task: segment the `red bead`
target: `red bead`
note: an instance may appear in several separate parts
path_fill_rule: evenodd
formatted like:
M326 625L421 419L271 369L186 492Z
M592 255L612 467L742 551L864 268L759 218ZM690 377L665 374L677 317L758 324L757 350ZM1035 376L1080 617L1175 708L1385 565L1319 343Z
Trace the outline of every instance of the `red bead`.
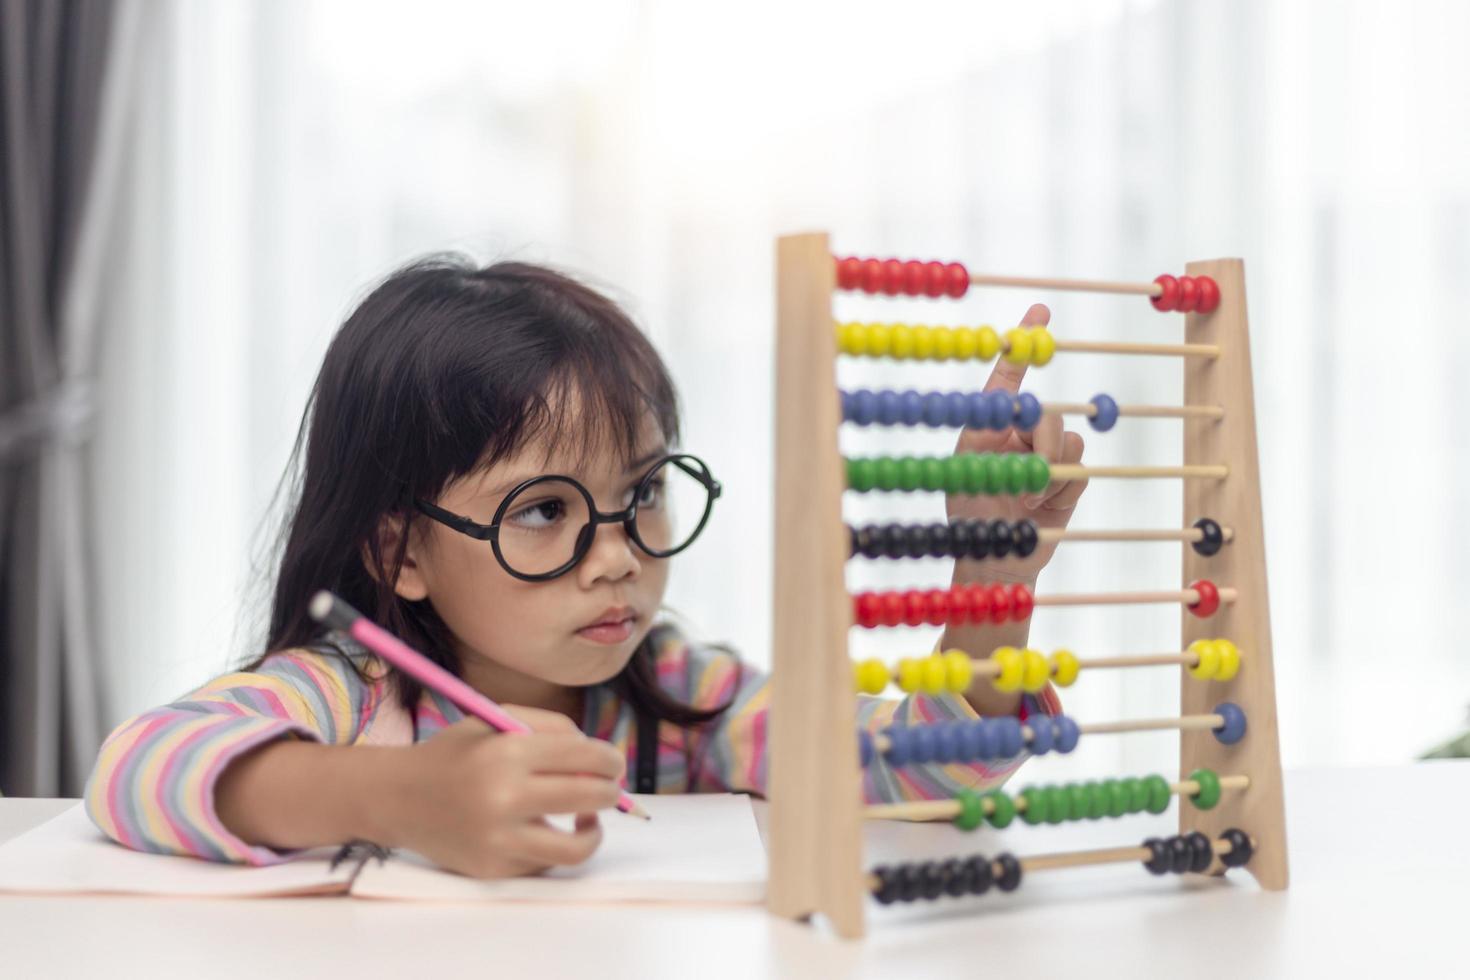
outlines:
M880 292L883 284L883 263L875 258L869 258L861 262L862 273L861 277L860 288L864 291L871 294Z
M1179 293L1179 283L1172 275L1164 274L1157 277L1154 282L1160 285L1162 289L1160 295L1151 298L1151 302L1154 308L1162 312L1170 312L1176 310Z
M1198 601L1188 606L1189 610L1195 615L1201 618L1207 618L1211 616L1219 609L1220 599L1217 587L1211 581L1202 579L1191 583L1188 588L1197 592L1199 597Z
M863 268L862 260L855 257L837 258L836 267L837 288L844 290L853 290L859 288L862 282Z
M988 587L989 611L990 621L997 624L1004 623L1009 617L1011 610L1011 598L1005 585L996 584Z
M886 295L897 295L902 292L905 274L902 262L895 258L882 261L882 292Z
M945 625L950 621L952 609L951 599L948 590L940 589L933 589L926 592L927 614L927 622L932 625Z
M924 624L927 619L928 605L925 594L918 590L910 590L903 593L904 609L903 623L912 626L918 626Z
M1199 298L1199 290L1194 278L1189 276L1179 277L1179 296L1176 308L1179 312L1192 312L1196 310Z
M854 618L858 625L869 629L876 628L882 621L882 602L877 594L869 592L862 592L854 596Z
M937 298L945 295L947 274L944 263L937 261L924 262L925 276L924 294L930 297Z
M953 298L962 298L967 292L970 285L970 278L968 272L963 264L955 262L945 265L945 294Z
M926 282L926 269L922 262L915 260L910 260L903 263L904 276L903 291L906 295L918 296L924 293Z
M1013 619L1018 622L1026 620L1030 617L1034 607L1034 599L1032 593L1022 584L1012 584L1010 591L1010 599Z
M1196 311L1202 314L1210 313L1217 309L1221 298L1220 290L1215 280L1207 276L1197 276L1195 280L1198 291L1198 298L1196 306Z
M978 624L985 622L988 618L990 606L989 590L985 585L977 584L972 584L964 588L966 600L965 605L971 622Z
M904 620L906 606L904 594L899 592L887 592L879 594L881 613L881 623L885 626L899 626Z

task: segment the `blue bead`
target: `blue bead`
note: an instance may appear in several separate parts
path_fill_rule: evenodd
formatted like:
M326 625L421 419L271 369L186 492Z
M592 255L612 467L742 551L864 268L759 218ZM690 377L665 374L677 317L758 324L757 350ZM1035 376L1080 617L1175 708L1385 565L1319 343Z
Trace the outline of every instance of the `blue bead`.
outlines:
M865 768L871 764L873 753L873 740L871 734L865 730L859 730L858 734L860 761L860 765Z
M1043 755L1051 750L1053 741L1053 728L1050 718L1044 715L1034 714L1028 718L1028 726L1031 730L1032 736L1029 746L1030 751L1036 755Z
M961 741L963 734L959 724L951 722L935 725L935 738L936 750L935 761L946 763L957 761L961 758Z
M864 426L870 425L877 419L877 399L873 392L866 389L862 389L853 394L854 421L858 424Z
M932 725L925 724L911 727L911 752L914 763L927 763L935 760L938 751L937 740L937 733Z
M889 765L895 767L901 767L907 765L910 760L911 750L910 730L904 726L890 726L882 732L889 739L889 745L884 757Z
M923 419L923 399L919 392L912 390L907 390L900 395L900 417L902 422L907 425L918 425Z
M1091 404L1096 407L1096 415L1089 420L1094 430L1101 432L1109 431L1115 424L1119 416L1118 407L1114 399L1105 394L1098 394L1091 400Z
M1019 754L1023 750L1024 742L1019 719L1012 717L1003 717L990 720L995 734L995 744L996 755L992 758L1009 758Z
M1218 741L1225 745L1236 744L1246 733L1246 716L1242 709L1236 704L1229 702L1218 704L1214 709L1214 713L1221 716L1225 720L1221 727L1214 729L1214 733Z
M953 427L964 427L968 420L968 404L966 396L960 392L950 392L945 397L947 413L947 424Z
M1035 428L1040 421L1042 414L1042 407L1040 402L1032 393L1022 393L1017 396L1016 426L1025 431L1029 431Z
M968 427L979 429L989 428L990 412L988 396L986 392L971 392L966 398L968 409Z
M1052 718L1054 734L1054 749L1061 753L1070 753L1076 746L1080 737L1080 730L1078 725L1071 717L1064 715L1057 715Z
M892 390L886 389L877 393L877 419L880 424L887 425L897 424L901 416L901 408L899 394Z
M932 427L940 427L946 423L948 413L946 401L944 394L940 392L930 392L923 395L923 422Z
M852 406L852 398L850 393L844 390L840 390L839 395L842 421L846 422L852 420L853 411Z
M989 427L996 430L1003 430L1011 427L1014 420L1015 409L1013 396L1009 392L998 390L994 390L986 394L990 404L990 414Z
M961 735L960 756L960 761L973 762L988 758L987 748L989 740L984 719L971 720L960 724Z

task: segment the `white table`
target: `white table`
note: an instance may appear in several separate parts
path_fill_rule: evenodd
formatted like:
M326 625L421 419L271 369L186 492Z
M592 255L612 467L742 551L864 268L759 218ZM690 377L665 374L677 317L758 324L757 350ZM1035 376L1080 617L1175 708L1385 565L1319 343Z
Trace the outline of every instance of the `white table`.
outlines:
M389 976L420 978L461 974L532 980L548 977L896 977L1001 976L1017 978L1226 978L1412 975L1432 969L1426 980L1470 975L1470 761L1377 769L1299 771L1286 774L1292 885L1287 893L1261 893L1245 874L1203 883L1149 875L1139 866L1108 866L1034 875L1013 895L929 902L897 911L875 909L866 941L846 943L819 929L769 918L760 908L431 905L328 899L182 901L169 899L0 897L0 977L262 977ZM1131 817L1122 820L960 835L950 827L887 824L870 827L875 861L905 849L909 856L1009 849L1019 854L1126 843L1173 831L1169 818ZM0 800L0 841L60 812L71 800Z

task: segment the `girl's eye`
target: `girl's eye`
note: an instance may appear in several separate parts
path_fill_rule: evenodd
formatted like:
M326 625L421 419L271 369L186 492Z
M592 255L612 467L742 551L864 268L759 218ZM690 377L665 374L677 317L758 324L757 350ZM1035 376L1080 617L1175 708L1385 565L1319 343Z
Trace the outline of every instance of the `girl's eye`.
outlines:
M642 508L659 506L663 500L665 487L665 480L660 476L643 485L638 501L638 506Z
M538 502L519 509L510 515L508 520L519 527L533 530L549 527L565 517L566 507L563 501L554 498Z

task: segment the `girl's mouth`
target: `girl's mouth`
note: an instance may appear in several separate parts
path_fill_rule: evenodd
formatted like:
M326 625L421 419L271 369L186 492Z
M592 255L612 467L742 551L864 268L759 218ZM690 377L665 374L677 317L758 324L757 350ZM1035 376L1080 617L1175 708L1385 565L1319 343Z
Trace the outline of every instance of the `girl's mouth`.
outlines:
M624 642L632 635L637 618L636 613L625 607L620 609L609 610L601 616L599 620L577 630L577 636L596 643L614 645Z

